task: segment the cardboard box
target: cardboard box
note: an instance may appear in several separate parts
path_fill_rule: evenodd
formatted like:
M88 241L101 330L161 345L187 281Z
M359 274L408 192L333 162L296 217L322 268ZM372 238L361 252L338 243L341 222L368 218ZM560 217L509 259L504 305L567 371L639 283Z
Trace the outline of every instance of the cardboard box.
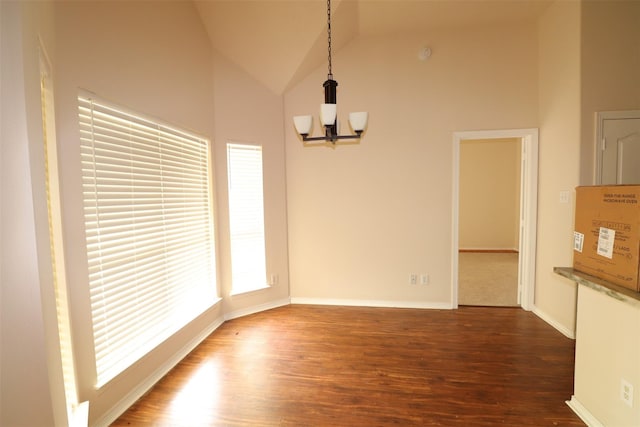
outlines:
M639 275L640 266L640 185L619 185L617 186L585 186L576 188L576 196L573 268L640 293Z

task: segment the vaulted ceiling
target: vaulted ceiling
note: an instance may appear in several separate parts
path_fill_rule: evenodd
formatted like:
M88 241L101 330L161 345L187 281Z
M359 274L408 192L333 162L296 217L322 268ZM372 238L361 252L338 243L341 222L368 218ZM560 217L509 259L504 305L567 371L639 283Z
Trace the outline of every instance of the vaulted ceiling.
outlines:
M312 70L326 62L327 55L326 12L327 2L322 0L196 0L195 4L215 49L230 59L275 93L280 95L305 76ZM536 19L552 1L548 0L332 0L332 44L334 53L356 36L383 35L398 33L422 33L441 28L496 24L506 22L517 22Z

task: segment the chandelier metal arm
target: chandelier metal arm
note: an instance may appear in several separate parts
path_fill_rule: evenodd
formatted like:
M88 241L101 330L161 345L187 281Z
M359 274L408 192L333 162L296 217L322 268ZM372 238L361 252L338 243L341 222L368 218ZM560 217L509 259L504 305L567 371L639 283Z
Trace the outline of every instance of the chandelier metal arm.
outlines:
M326 136L310 137L306 135L302 134L302 140L306 142L307 141L325 141L335 143L339 139L357 139L361 138L362 131L357 131L356 135L344 135Z
M331 23L331 0L327 0L327 31L328 53L328 71L327 80L323 83L324 91L324 104L321 105L321 119L324 129L325 136L313 137L309 136L312 126L312 116L294 116L294 122L298 134L301 136L303 141L321 141L330 142L335 145L337 140L346 139L360 139L367 123L368 113L364 112L350 113L349 118L349 122L355 134L349 135L338 135L337 116L336 117L337 106L337 89L338 83L333 79L332 66L332 46Z

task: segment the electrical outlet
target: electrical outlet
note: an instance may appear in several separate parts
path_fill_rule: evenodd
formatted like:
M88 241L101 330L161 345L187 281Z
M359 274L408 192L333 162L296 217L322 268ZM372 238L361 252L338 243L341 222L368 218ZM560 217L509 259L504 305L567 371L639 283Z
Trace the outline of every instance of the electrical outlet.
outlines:
M624 379L621 379L621 383L620 396L621 400L630 407L633 407L633 385Z
M429 275L427 274L421 274L420 279L421 286L422 285L428 285L429 283Z
M417 283L417 274L415 273L411 273L410 276L409 283L412 285L416 285Z

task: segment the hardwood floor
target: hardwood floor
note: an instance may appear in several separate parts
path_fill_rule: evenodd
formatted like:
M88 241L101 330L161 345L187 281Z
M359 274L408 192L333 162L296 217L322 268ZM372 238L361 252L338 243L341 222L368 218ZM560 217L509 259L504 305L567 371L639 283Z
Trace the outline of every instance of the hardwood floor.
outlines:
M574 343L531 313L515 308L462 307L457 310L425 310L292 305L226 322L187 357L147 394L116 421L113 426L409 426L585 426L564 402L571 397L573 386Z

